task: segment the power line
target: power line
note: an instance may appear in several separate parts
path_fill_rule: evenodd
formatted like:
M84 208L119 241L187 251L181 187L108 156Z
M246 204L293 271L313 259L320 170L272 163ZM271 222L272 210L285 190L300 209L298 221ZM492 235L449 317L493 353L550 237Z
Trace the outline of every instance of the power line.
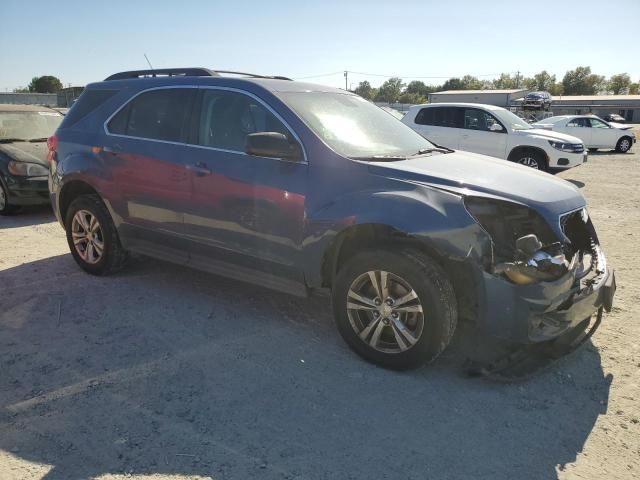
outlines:
M328 73L324 74L314 75L299 77L295 77L295 80L300 80L307 79L324 77L336 75L340 74L344 74L344 71L340 71L336 72Z
M296 80L300 80L333 76L341 74L346 77L346 74L353 74L367 76L391 78L392 77L399 77L405 79L441 79L458 78L462 76L458 75L426 75L416 76L392 74L393 75L386 74L361 72L355 71L336 71L338 72L325 73L316 75L312 75L300 77L295 77ZM514 74L518 74L521 72L500 72L498 73L481 74L471 75L475 77L498 77L503 73Z
M392 75L372 73L359 72L353 71L348 71L351 73L361 75L369 76L386 77L388 78L393 77L397 77L411 79L447 79L451 78L462 77L459 75L436 75L420 76L400 75L396 74ZM498 73L482 74L471 75L477 77L492 77L501 75L503 73L517 73L515 72L502 72Z

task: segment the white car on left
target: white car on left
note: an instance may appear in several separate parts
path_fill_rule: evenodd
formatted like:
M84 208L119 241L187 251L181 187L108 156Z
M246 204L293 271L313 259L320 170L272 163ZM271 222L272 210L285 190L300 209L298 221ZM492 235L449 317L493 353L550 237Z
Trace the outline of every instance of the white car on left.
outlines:
M591 151L595 151L599 149L604 149L615 150L621 153L627 153L636 141L636 135L630 130L631 126L611 122L607 122L594 115L562 115L547 118L539 122L532 124L537 128L541 128L571 135L582 140L587 148Z

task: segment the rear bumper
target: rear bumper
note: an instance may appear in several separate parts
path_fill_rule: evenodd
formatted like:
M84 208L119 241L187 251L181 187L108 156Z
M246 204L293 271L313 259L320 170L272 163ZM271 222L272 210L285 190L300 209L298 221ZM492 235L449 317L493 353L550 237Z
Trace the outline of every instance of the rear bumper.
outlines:
M8 196L8 200L11 205L20 206L37 205L48 204L49 200L48 185L45 177L18 177L11 175L7 175L2 179L6 188Z
M482 271L484 291L482 302L484 306L479 317L479 325L485 333L523 344L531 344L552 340L579 326L583 321L593 315L602 307L607 311L611 310L616 287L614 270L608 268L599 278L597 282L589 286L580 286L573 273L569 273L555 282L542 282L537 284L522 286L516 285L500 277Z

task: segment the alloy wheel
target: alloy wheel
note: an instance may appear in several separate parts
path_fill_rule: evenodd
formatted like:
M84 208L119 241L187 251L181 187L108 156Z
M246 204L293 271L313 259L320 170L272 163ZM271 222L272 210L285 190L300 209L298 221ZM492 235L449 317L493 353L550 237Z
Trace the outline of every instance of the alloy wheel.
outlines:
M619 148L622 153L627 152L630 148L630 142L628 139L624 139L620 141L620 146Z
M519 161L518 163L532 168L539 169L539 164L537 160L533 157L528 156L526 157L522 157Z
M104 250L104 238L102 229L95 215L86 210L80 210L75 213L72 222L72 231L71 231L74 247L79 256L86 262L90 264L97 264L102 258Z
M409 350L419 341L424 329L424 314L422 305L416 292L406 280L392 273L385 271L369 271L355 278L350 287L347 296L347 311L349 320L352 327L361 340L375 350L385 353L399 353Z

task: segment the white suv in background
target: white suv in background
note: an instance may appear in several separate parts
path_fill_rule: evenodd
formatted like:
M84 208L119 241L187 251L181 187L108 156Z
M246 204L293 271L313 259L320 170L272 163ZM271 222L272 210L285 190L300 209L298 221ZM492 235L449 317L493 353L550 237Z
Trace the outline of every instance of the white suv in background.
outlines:
M570 168L586 162L587 156L583 142L579 138L547 130L534 128L525 121L506 109L492 105L463 103L437 103L413 106L401 120L433 143L447 147L505 159L541 170Z

